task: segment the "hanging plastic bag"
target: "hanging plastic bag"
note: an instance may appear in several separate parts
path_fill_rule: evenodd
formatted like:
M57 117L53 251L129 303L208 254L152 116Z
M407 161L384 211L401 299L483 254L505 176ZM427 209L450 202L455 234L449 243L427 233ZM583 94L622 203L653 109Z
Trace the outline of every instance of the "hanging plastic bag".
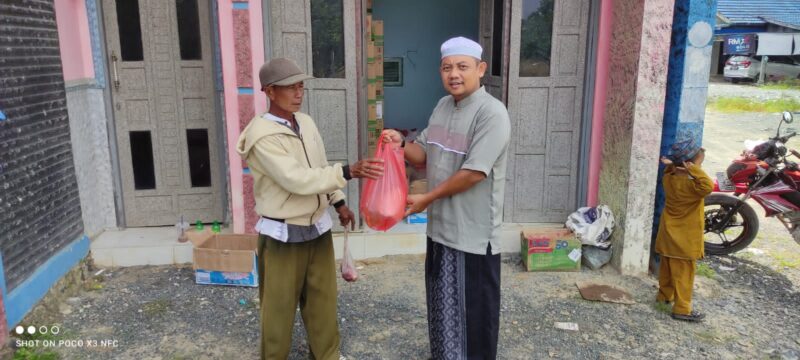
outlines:
M383 142L384 135L381 134L374 158L384 159L384 175L377 180L365 179L360 205L360 209L367 225L374 230L385 231L389 229L402 219L405 213L407 202L408 185L405 171L404 150L396 144Z
M611 245L610 240L610 236L613 230L615 224L614 217L610 209L605 205L601 205L596 207L583 207L571 214L566 222L566 227L573 231L582 244L595 246L602 249L606 249Z
M358 279L358 275L357 270L355 266L354 260L349 250L348 237L348 230L345 225L344 238L343 257L341 261L340 271L341 271L342 278L348 282L354 282Z

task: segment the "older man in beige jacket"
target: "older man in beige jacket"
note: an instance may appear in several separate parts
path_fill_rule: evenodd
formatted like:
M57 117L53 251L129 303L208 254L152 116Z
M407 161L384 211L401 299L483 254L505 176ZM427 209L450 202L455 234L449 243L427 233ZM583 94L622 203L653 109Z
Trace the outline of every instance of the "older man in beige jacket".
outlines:
M241 135L236 149L247 162L253 176L256 211L261 216L255 228L260 233L258 250L262 332L261 359L287 359L290 350L293 324L298 301L308 336L308 342L314 359L340 359L340 346L337 319L337 296L335 263L331 232L332 220L327 211L329 206L335 206L342 226L354 226L354 216L345 203L345 195L340 189L346 185L346 181L356 177L379 178L383 173L383 165L379 159L362 160L351 165L328 164L322 138L311 116L299 112L304 96L304 80L311 79L292 60L277 58L263 65L259 74L262 87L270 102L269 111L252 119Z

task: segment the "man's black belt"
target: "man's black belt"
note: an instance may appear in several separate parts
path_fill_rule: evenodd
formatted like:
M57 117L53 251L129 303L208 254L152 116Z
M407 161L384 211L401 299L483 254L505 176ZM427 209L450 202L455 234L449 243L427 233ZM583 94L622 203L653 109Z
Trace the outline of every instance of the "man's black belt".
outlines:
M262 218L270 220L281 223L285 223L285 220L283 219L277 219L265 216L262 216Z

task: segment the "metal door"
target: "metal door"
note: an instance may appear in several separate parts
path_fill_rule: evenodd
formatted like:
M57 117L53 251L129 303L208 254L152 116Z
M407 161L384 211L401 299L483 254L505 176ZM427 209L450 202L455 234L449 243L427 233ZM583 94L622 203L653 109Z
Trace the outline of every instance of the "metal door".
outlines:
M323 138L329 163L352 163L358 158L357 85L356 61L355 4L353 0L275 0L269 2L271 29L270 47L272 57L285 57L293 60L307 73L316 78L305 82L306 93L301 111L310 115L314 120ZM356 181L351 181L344 190L348 198L347 203L354 212L358 213L359 189Z
M488 92L506 104L507 98L508 68L507 56L508 52L508 22L510 6L510 0L480 0L479 41L484 51L484 59L489 65L482 81Z
M222 219L222 192L213 95L212 56L208 2L204 0L103 0L103 5L117 139L126 226L153 226L174 224L182 214L188 221L200 220L207 222Z
M511 0L508 105L512 123L512 137L509 152L509 163L504 218L506 222L563 222L577 205L577 196L580 137L588 21L590 11L589 0Z

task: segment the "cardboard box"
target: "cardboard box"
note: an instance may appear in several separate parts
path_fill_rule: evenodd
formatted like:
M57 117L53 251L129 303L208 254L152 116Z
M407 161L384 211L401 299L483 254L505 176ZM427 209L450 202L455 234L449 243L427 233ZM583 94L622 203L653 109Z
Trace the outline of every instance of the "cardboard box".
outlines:
M367 15L365 23L366 37L367 42L370 43L373 41L372 38L372 21L373 23L372 15L370 11L369 10Z
M521 255L523 259L523 263L527 271L579 271L581 266L581 243L567 228L535 228L521 231Z
M369 121L376 121L378 118L377 113L378 115L377 108L377 101L369 100L368 103L368 123L369 125Z
M257 257L258 235L226 234L217 234L209 231L201 232L189 231L188 236L194 245L193 254L193 265L195 272L195 279L197 284L258 287Z
M376 46L383 46L384 38L384 25L383 20L372 19L372 37L376 44Z
M376 49L373 42L369 41L367 44L367 64L374 64L376 53ZM370 73L371 71L374 73L374 69L371 70L368 65L368 79L370 76L369 72ZM373 73L372 77L374 77Z
M376 100L377 98L377 92L376 83L373 81L369 81L368 79L367 90L367 99L370 100Z
M427 212L421 212L423 213L419 213L410 215L406 218L406 222L409 224L426 224L427 222Z
M367 99L370 103L374 103L377 100L383 100L383 80L381 75L380 78L372 77L373 78L368 78L367 83Z
M427 192L428 190L428 184L426 179L421 179L423 180L416 180L411 182L409 188L408 194L410 195L417 194L423 194Z

